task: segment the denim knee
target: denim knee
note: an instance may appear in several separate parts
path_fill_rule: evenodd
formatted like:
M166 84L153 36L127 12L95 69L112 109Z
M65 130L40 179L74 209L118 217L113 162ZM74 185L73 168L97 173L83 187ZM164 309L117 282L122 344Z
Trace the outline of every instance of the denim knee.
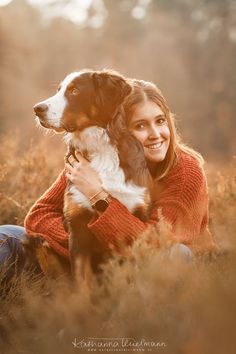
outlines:
M4 273L6 278L11 278L14 274L18 274L22 271L26 264L29 268L25 254L22 243L21 242L24 237L25 233L25 229L21 226L11 225L2 225L0 228L0 269L4 269ZM32 266L38 267L38 265L36 264Z
M23 227L14 225L4 225L0 226L0 266L1 266L6 262L13 262L16 258L21 256L23 251L23 248L21 244L21 241L25 233L25 229Z
M190 248L182 243L177 243L170 248L170 252L169 256L171 260L175 260L175 259L186 262L191 262L193 259L193 254Z

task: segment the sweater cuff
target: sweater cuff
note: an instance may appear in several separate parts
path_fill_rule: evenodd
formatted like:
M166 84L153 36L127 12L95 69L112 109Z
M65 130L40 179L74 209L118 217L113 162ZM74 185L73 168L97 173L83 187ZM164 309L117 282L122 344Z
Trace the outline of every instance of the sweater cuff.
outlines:
M116 199L114 198L113 197L105 211L99 216L96 219L92 218L88 225L87 225L90 230L91 231L95 233L104 230L104 226L107 230L107 225L110 225L110 223L114 217L114 215L118 215L120 208L122 212L127 212L127 208Z
M129 212L129 210L121 203L116 199L112 198L112 199L104 213L100 215L96 220L92 219L87 226L89 229L98 239L105 247L111 250L115 248L117 250L132 244L137 235L143 232L145 228L145 224Z

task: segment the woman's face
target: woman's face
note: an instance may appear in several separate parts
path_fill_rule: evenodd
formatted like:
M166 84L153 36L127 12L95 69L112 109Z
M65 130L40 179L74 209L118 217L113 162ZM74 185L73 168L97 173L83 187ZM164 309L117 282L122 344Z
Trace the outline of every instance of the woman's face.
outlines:
M170 142L170 132L167 121L164 114L158 105L152 101L147 101L136 105L129 120L128 127L130 131L136 139L140 141L143 146L146 159L150 162L160 162L164 160L166 156Z

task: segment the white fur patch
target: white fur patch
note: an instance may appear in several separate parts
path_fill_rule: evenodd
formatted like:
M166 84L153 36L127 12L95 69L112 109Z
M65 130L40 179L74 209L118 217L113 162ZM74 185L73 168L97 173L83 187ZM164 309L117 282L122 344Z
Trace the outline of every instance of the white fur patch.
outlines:
M47 119L44 121L49 124L51 128L55 127L56 128L60 128L63 115L64 112L67 105L67 100L65 96L65 92L67 88L67 87L71 82L72 81L82 73L79 72L74 72L66 76L66 77L61 84L61 87L59 91L54 95L43 101L39 102L39 104L46 104L48 107L47 115Z
M102 182L102 186L110 195L119 200L122 204L126 206L130 212L133 212L136 207L144 205L144 199L146 188L137 186L133 182L126 183L124 172L119 165L120 164L117 149L111 145L109 137L105 129L94 126L85 129L79 133L67 133L65 135L65 140L73 146L81 151L82 154L86 149L92 167L97 171ZM75 202L80 204L86 208L91 209L91 205L89 200L73 186L70 186L70 192L72 193L72 197Z
M74 185L70 185L69 188L69 192L71 193L73 200L76 204L79 204L83 206L83 207L92 211L91 203L90 203L89 199L80 192Z

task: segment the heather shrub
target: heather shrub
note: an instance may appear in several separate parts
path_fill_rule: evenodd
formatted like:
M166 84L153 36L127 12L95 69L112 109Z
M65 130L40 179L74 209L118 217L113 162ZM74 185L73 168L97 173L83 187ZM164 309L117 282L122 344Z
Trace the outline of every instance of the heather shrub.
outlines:
M21 148L20 138L17 133L1 139L0 154L0 224L22 224L25 216L30 207L34 202L49 186L53 181L57 173L53 160L48 157L47 147L44 145L43 140L40 142L32 140L27 143Z

